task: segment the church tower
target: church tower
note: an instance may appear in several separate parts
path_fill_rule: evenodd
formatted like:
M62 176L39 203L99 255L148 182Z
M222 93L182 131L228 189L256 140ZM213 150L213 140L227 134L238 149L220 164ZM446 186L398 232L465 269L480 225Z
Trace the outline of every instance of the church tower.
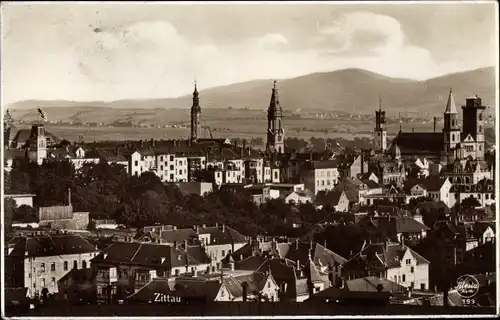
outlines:
M37 124L32 126L31 133L30 132L29 142L28 157L29 161L38 163L40 166L43 162L43 160L47 158L47 142L44 125L42 124Z
M387 148L387 139L386 122L385 111L382 111L381 106L381 100L379 96L379 111L375 110L376 116L376 123L374 139L375 145L375 151L383 153Z
M484 111L486 107L482 105L482 100L477 95L474 97L466 99L466 105L462 106L463 114L463 137L466 138L470 135L475 142L475 146L471 148L473 150L468 150L467 154L473 155L473 158L479 160L483 160L485 151L484 126Z
M443 131L444 151L447 157L447 163L453 163L455 159L460 158L459 150L460 140L461 142L460 133L460 129L458 123L458 114L452 92L450 88L448 99L444 113L444 126Z
M278 90L276 87L276 81L274 81L270 103L268 110L268 119L267 138L266 151L270 153L274 152L279 153L284 153L284 132L282 120L283 112L279 100Z
M201 113L201 108L199 104L199 94L197 90L197 86L196 81L194 85L193 99L193 103L191 109L191 124L190 122L191 129L191 133L190 137L191 141L196 141L200 136L201 130L200 132L201 125L200 121Z

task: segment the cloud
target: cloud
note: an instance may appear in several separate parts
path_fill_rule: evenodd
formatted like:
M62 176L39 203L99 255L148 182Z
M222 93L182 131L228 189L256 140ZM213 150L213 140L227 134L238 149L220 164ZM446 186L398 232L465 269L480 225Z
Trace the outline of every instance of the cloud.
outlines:
M302 46L298 48L290 45L290 39L280 32L272 31L266 34L241 39L231 43L220 43L207 37L200 41L187 36L167 21L162 20L137 22L126 25L84 24L79 25L63 24L49 24L28 26L22 33L14 28L4 42L3 103L26 99L111 100L131 98L156 98L177 96L189 93L192 89L193 80L197 79L200 89L256 79L287 78L314 72L325 71L354 67L361 68L388 76L421 79L470 68L469 64L455 62L437 63L430 52L409 42L399 21L389 16L367 12L350 12L317 27L316 33L301 42Z

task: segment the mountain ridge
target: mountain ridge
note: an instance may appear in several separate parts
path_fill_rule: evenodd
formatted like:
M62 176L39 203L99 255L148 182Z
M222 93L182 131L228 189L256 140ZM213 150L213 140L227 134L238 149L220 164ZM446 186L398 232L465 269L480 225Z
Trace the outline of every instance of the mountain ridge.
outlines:
M355 113L367 113L378 107L378 97L381 96L384 109L395 111L411 110L421 112L433 112L436 108L444 109L449 88L453 90L457 104L463 103L465 98L476 94L483 98L484 104L495 104L495 70L493 66L473 70L453 73L421 81L402 78L393 78L359 68L351 68L327 72L318 72L287 79L278 80L279 95L283 108L292 111L299 109L306 111L310 110L351 111ZM226 109L230 107L237 109L248 108L261 110L268 107L273 79L257 79L233 84L199 90L202 109ZM111 101L78 101L56 100L25 100L8 104L4 108L22 111L27 111L38 106L42 108L85 108L90 107L138 110L173 109L188 109L191 105L191 94L175 97L176 98L126 99Z

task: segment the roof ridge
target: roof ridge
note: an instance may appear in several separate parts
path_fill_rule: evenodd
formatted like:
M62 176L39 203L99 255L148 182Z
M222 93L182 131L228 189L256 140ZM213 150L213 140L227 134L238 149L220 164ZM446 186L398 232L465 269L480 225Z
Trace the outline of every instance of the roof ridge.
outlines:
M142 247L142 243L140 243L139 246L134 254L130 259L130 262L132 262L135 257L138 253L139 251Z

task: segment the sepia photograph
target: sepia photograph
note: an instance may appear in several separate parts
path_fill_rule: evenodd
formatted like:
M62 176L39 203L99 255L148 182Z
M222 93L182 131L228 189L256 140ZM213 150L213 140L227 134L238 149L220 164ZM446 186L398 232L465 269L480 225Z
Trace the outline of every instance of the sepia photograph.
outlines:
M498 233L497 115L499 108L499 4L492 1L166 1L162 2L134 1L1 1L1 81L0 96L2 136L1 202L1 318L112 318L120 317L201 318L358 318L419 316L432 317L498 317Z

